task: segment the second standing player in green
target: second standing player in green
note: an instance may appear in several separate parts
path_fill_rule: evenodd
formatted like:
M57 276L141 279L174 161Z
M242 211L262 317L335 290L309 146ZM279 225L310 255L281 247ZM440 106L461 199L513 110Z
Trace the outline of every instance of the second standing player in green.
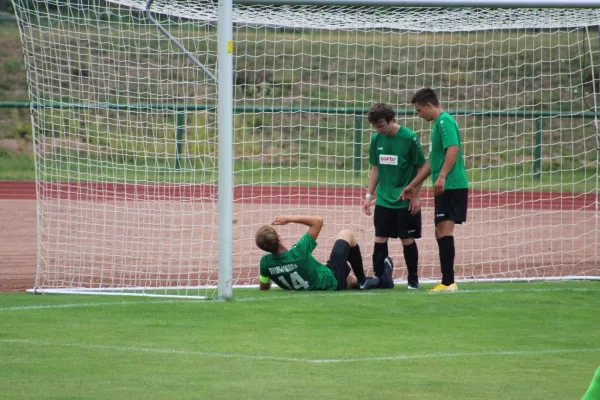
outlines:
M442 282L430 291L457 291L454 274L454 263L455 255L454 232L455 224L461 224L466 221L468 204L468 181L464 162L459 128L457 123L453 117L442 109L435 91L429 88L423 88L416 92L412 99L412 103L419 117L433 124L429 157L425 166L409 184L403 190L402 197L408 199L418 195L419 188L430 174L434 185L434 212L435 234L438 245L442 276Z
M408 289L415 289L419 288L418 267L419 254L416 239L421 237L422 222L418 186L409 200L402 199L401 195L404 188L415 178L426 162L419 139L411 129L396 123L395 114L391 105L384 103L376 103L369 110L367 118L375 132L372 136L370 144L370 158L371 172L363 209L366 215L372 215L370 208L375 190L376 194L374 214L375 242L372 261L375 275L381 278L387 270L394 267L388 251L388 238L400 238L403 246L404 257L408 271ZM386 280L380 279L380 288L393 288L393 282L386 285Z

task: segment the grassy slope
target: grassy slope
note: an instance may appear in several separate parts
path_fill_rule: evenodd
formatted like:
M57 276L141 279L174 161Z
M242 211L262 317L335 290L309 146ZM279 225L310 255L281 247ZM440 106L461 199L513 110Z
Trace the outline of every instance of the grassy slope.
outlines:
M585 60L578 54L584 36L578 33L552 35L544 32L499 32L488 35L431 35L366 33L358 38L343 32L322 31L303 36L300 32L270 32L260 41L253 30L236 30L236 77L251 86L258 81L265 65L271 66L272 74L267 77L268 94L257 94L238 86L235 105L350 107L366 108L374 101L385 100L404 108L414 88L406 83L458 88L443 92L448 105L474 109L504 109L580 111L587 107L580 94L587 91ZM44 153L39 177L81 179L120 179L193 181L200 182L211 179L216 159L215 131L204 127L213 123L214 114L187 113L183 162L188 174L172 173L175 151L175 115L169 113L156 115L59 110L36 113L39 137L45 147L63 149ZM466 160L474 187L586 191L595 186L596 160L594 132L589 120L545 119L542 143L543 173L541 182L532 178L535 150L536 121L505 118L460 117ZM319 182L342 184L355 183L353 149L354 118L305 113L300 115L242 114L236 116L236 182L303 183L316 176ZM110 46L95 47L96 32L86 27L64 36L51 29L36 37L53 47L44 60L50 82L56 86L55 100L77 98L81 101L146 101L165 89L155 83L159 78L168 84L175 101L209 94L204 86L188 82L201 78L184 57L161 57L155 49L164 48L166 41L157 38L153 29L140 27L144 35L139 53L124 66L111 59ZM20 39L15 24L0 24L3 44L0 54L0 97L4 100L25 100L27 94ZM28 110L0 109L0 137L30 142L21 147L31 148L31 125ZM0 151L0 179L33 179L35 174L30 157ZM139 32L129 31L114 44L126 49L140 49ZM405 123L417 130L427 148L429 127L411 117ZM201 53L216 46L212 40L185 41L193 51ZM362 135L361 170L368 170L368 129ZM173 30L178 36L195 35L201 38L204 33L185 27ZM351 57L382 60L378 63L352 63ZM77 61L69 51L75 45L83 49ZM103 87L93 99L88 85ZM449 47L435 46L440 41L455 43L450 54ZM115 129L115 120L128 121L128 126ZM118 77L125 74L134 80L130 84ZM55 137L57 132L68 132L67 137ZM104 86L100 80L116 77ZM208 56L206 63L213 66L215 60ZM543 85L535 80L543 73ZM78 176L81 171L97 176ZM272 176L269 167L278 170ZM263 172L247 171L263 168ZM320 43L330 43L325 49Z
M98 163L81 157L77 163L70 162L52 163L52 169L45 169L45 176L69 180L102 180L114 182L169 182L200 183L215 182L217 174L212 172L201 174L194 168L174 169L174 159L169 164L146 166L118 163ZM487 169L470 170L469 175L471 188L487 190L509 190L517 188L534 191L579 192L593 192L598 185L597 176L592 169L581 169L575 171L544 173L539 181L527 168L506 167L505 169ZM234 177L235 184L274 185L317 185L322 186L343 185L364 185L368 178L367 171L362 171L357 175L353 170L330 170L310 168L257 168L252 163L236 161L234 165L235 172ZM0 148L0 180L35 180L35 170L32 154L17 154Z

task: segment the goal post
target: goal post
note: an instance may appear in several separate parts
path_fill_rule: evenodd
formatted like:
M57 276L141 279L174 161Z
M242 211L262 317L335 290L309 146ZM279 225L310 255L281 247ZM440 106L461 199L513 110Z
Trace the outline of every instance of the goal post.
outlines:
M24 50L34 131L38 214L38 272L35 286L38 291L230 298L233 286L257 285L259 252L254 245L254 231L280 214L321 214L326 220L315 256L324 262L338 230L355 230L369 271L374 234L372 220L360 212L360 204L368 178L368 148L370 131L364 115L373 101L393 103L399 121L417 132L427 153L430 126L416 118L409 99L421 87L435 87L446 110L455 115L460 125L471 188L468 224L457 228L457 279L464 280L592 279L600 277L598 202L598 109L600 1L383 1L374 2L258 1L240 0L235 2L140 0L14 0ZM426 281L439 279L439 265L432 230L432 195L424 191L424 236L419 242L421 275ZM400 243L390 243L390 253L396 262L395 279L406 279ZM279 231L289 245L303 233L304 227L286 226Z

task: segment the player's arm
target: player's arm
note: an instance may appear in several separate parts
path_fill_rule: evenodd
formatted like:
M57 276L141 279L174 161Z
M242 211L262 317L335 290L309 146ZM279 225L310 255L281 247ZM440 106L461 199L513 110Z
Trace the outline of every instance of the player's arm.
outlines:
M422 188L422 184L419 184L411 191L409 203L408 207L408 211L413 215L417 215L421 211L420 200L420 193ZM425 167L421 166L416 168L417 174ZM403 191L400 196L400 199L404 199L405 191Z
M369 195L373 195L377 186L379 178L378 177L378 167L377 165L373 165L371 169L369 177L369 181L367 189L367 198L368 196Z
M440 135L443 149L445 150L444 162L440 171L440 176L444 178L450 173L457 159L459 152L459 135L458 126L455 121L450 121L453 123L442 123L445 121L441 121L439 125Z
M430 175L431 173L429 160L427 160L425 164L417 169L417 174L413 180L405 187L400 196L401 199L411 199L415 197L415 193L419 194L423 183Z
M378 183L379 178L378 177L378 165L372 165L371 171L369 177L369 182L363 203L362 208L364 213L369 216L371 215L370 207L373 201L372 198Z
M459 152L459 149L457 145L452 145L447 148L443 164L440 172L440 176L445 178L449 174L457 160Z
M259 264L259 288L261 291L270 289L271 285L270 270L269 272L268 266L265 262L265 257L262 257Z
M417 170L417 174L414 179L413 179L409 185L413 190L417 187L422 185L425 180L429 177L431 173L430 166L430 162L428 159L425 164L419 168Z
M379 134L374 134L371 138L369 153L369 163L371 166L371 170L369 176L369 181L366 194L363 203L362 208L366 215L370 216L371 212L370 207L372 203L372 198L375 191L377 187L379 181L378 170L379 161L377 153L378 140Z
M414 197L419 198L423 183L423 181L422 181L414 187L413 194ZM416 168L417 174L416 176L418 176L425 167L425 165L423 165L421 166Z
M442 142L442 146L445 151L444 161L443 163L437 180L434 184L434 195L439 195L444 192L446 178L454 166L458 157L459 151L459 135L458 128L455 122L453 123L442 123L445 121L441 121L439 126L440 134Z
M445 149L446 151L443 164L438 177L433 187L435 196L440 195L444 192L446 178L452 169L456 161L458 156L459 150L457 145L452 145Z
M420 175L425 175L424 171L425 167L428 163L424 155L421 144L416 134L413 139L412 144L410 150L410 154L412 162L415 167L416 171L416 178ZM416 183L413 190L413 198L416 198L418 201L424 180L423 181ZM429 176L429 173L426 174L425 179Z
M296 223L308 226L308 230L307 232L315 241L319 235L323 225L323 218L319 216L280 216L275 219L272 223L274 225L285 225L289 223Z
M269 290L271 287L271 282L272 284L271 278L260 275L259 278L259 288L261 291L265 290Z

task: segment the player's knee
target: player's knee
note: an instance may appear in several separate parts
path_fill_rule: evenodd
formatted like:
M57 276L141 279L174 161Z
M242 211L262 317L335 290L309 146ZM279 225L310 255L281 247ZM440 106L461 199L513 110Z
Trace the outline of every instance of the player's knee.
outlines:
M341 240L348 242L351 247L357 246L356 245L356 240L355 236L353 232L349 230L343 230L338 233L338 235L336 239Z
M402 245L406 247L406 246L410 246L416 241L412 238L408 238L406 239L401 239L401 241Z
M453 236L454 225L454 221L442 221L438 223L438 224L435 228L435 239L439 239L446 236Z
M453 236L454 221L448 220L449 221L444 221L440 222L436 228L436 237L437 239L441 238L445 236Z
M352 275L348 275L346 279L347 287L348 289L352 289L357 287L358 285L357 279L356 277Z

